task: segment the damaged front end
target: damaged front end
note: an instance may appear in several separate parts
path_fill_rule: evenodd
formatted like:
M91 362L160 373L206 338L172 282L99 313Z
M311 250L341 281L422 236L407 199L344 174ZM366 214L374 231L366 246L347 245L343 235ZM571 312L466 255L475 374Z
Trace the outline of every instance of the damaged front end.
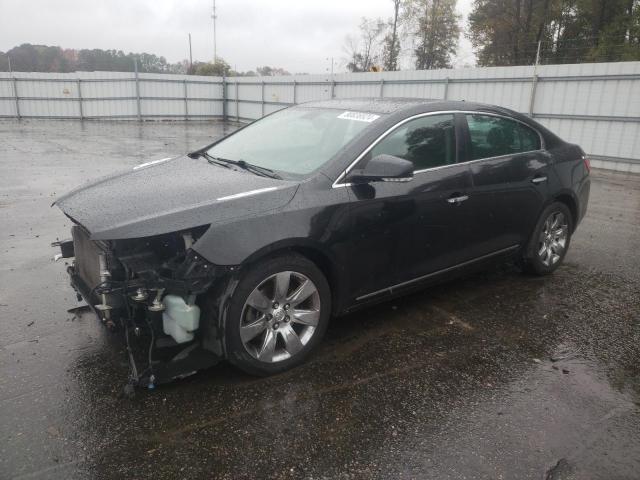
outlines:
M206 230L206 226L152 237L105 241L93 240L83 227L76 225L72 227L72 239L54 243L61 251L60 258L74 258L67 270L79 300L83 299L108 328L122 333L130 364L129 392L133 384L152 388L157 384L186 376L215 364L222 358L223 352L216 300L204 295L226 284L235 267L222 267L210 263L191 248L193 244Z

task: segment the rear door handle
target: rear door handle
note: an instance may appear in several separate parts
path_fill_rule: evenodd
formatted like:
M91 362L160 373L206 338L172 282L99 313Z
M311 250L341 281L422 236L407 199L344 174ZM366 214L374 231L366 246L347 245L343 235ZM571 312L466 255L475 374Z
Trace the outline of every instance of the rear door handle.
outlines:
M547 181L547 176L537 176L532 179L531 182L535 184L539 184Z
M460 195L458 196L454 196L447 198L447 202L451 204L460 204L468 199L470 197L467 195Z

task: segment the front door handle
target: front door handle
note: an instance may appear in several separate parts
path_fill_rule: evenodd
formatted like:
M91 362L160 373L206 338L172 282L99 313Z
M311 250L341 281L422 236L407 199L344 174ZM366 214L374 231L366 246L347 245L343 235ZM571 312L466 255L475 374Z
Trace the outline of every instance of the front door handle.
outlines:
M539 184L547 181L547 176L536 176L530 181L535 184Z
M453 204L460 204L465 201L468 200L469 196L467 195L463 195L453 194L457 196L448 197L447 201L448 203Z

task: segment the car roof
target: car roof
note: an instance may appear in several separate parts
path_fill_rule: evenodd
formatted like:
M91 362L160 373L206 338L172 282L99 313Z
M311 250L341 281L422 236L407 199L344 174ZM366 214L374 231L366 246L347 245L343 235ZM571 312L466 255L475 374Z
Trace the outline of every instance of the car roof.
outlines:
M399 113L404 111L413 113L446 110L481 111L498 113L510 116L521 117L518 113L509 109L494 105L472 102L437 99L430 99L394 97L390 98L354 98L336 99L308 102L299 105L305 107L355 111L382 114L390 114Z
M316 101L298 104L297 107L304 107L366 112L385 116L390 124L406 117L429 112L450 111L485 112L496 114L513 118L532 127L542 134L547 145L553 145L563 141L545 127L528 116L507 108L489 104L454 100L391 97L387 98L351 98Z
M308 102L300 105L305 107L318 108L324 108L340 110L347 110L374 113L383 114L388 114L415 107L428 104L432 102L438 102L438 100L409 98L348 98L344 99L336 99Z

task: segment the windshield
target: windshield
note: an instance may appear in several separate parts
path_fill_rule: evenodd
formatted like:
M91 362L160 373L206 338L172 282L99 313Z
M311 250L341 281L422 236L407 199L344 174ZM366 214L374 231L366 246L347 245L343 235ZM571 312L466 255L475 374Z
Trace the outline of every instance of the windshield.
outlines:
M273 170L298 175L305 175L317 169L325 163L341 148L380 116L361 112L347 112L338 110L298 107L293 107L275 113L248 126L210 148L206 153L212 157L244 162Z

